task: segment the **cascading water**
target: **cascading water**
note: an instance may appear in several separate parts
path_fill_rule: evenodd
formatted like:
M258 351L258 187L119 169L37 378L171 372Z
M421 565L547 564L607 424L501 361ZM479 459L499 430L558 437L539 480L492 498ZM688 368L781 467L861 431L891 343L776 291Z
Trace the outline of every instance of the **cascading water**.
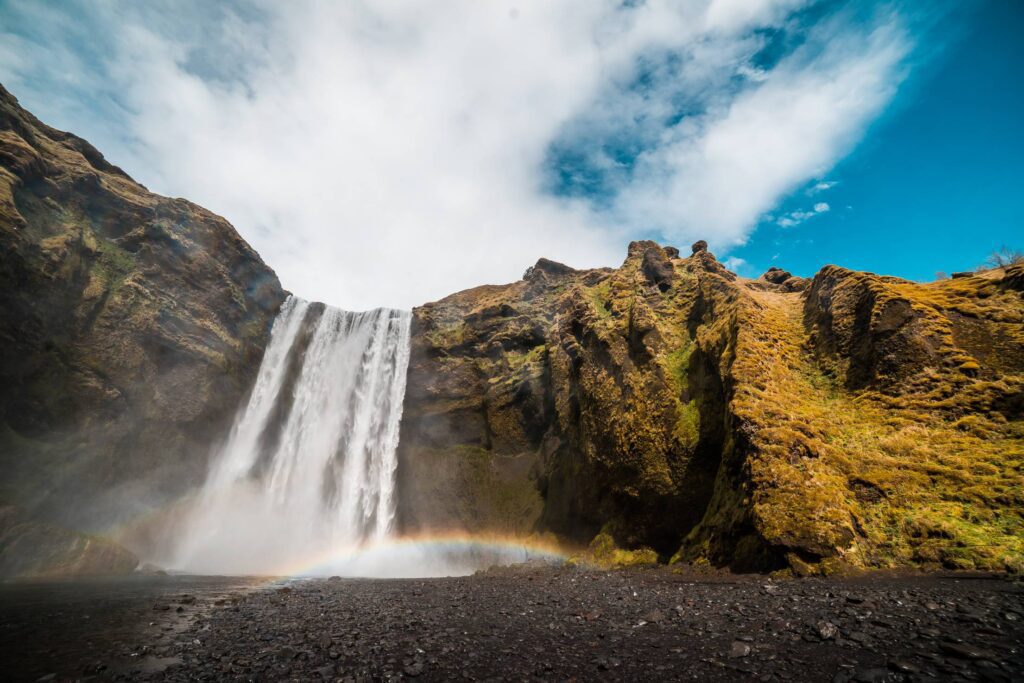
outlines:
M409 355L410 313L385 309L353 313L290 297L279 312L251 396L241 412L226 443L214 459L208 478L185 522L169 563L175 568L195 572L243 574L283 574L339 548L372 545L390 535L394 521L396 453Z

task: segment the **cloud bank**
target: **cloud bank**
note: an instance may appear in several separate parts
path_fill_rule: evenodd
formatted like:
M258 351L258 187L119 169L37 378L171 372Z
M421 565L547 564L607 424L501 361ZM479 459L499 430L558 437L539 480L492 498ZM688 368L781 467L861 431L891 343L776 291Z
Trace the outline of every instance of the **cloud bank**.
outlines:
M618 264L628 239L647 236L682 245L702 237L721 249L742 243L759 219L789 193L824 175L854 144L892 98L903 76L912 41L896 8L830 9L797 0L694 0L519 2L334 2L134 3L109 0L47 6L25 0L0 4L0 79L40 118L89 138L111 159L155 191L189 198L227 217L297 294L353 309L383 305L409 307L479 283L513 281L541 255L580 267Z

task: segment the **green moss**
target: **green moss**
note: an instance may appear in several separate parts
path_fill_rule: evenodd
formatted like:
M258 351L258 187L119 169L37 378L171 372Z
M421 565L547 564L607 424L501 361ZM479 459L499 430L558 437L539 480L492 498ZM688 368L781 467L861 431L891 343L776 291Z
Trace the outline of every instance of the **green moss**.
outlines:
M690 359L695 348L694 344L687 338L680 347L666 354L663 358L663 365L667 379L672 383L676 392L680 394L688 389L688 379Z
M677 417L673 431L673 437L681 444L692 447L697 444L700 434L700 412L697 398L685 403L679 401L677 407Z
M96 241L98 256L92 270L100 277L112 294L116 293L123 281L135 268L135 260L133 255L109 240L97 237Z
M466 338L467 330L465 322L460 320L452 324L432 330L426 333L426 337L430 341L432 345L438 348L448 348L456 346L464 342Z
M609 277L586 290L588 298L599 318L603 319L607 319L612 317L611 291L612 281Z

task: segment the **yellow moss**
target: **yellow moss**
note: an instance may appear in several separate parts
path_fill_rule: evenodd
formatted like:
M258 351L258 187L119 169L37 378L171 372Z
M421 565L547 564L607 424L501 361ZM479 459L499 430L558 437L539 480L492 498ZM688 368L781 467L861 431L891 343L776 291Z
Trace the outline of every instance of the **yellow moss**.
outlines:
M658 564L658 554L650 548L641 548L633 550L627 550L619 548L611 535L607 531L602 531L594 537L587 551L579 559L585 563L605 568L620 568Z

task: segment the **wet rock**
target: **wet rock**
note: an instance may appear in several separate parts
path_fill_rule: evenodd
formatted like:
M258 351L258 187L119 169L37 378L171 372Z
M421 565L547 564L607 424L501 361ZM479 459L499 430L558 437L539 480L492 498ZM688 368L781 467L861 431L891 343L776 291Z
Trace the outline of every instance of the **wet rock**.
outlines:
M839 630L835 624L827 621L819 621L816 625L816 631L818 636L823 640L833 640L838 636Z
M664 612L660 610L652 610L644 615L642 618L645 621L651 623L659 623L665 620L666 616Z
M1004 613L1024 611L1024 587L1006 581L860 578L854 584L864 603L846 603L852 584L830 578L780 582L774 595L763 591L764 578L724 575L717 581L681 581L678 573L653 569L600 572L576 569L514 568L457 578L408 581L314 581L293 583L288 597L262 588L231 596L232 609L188 610L173 630L150 624L152 603L162 604L162 592L140 600L131 613L141 621L129 647L112 642L104 632L119 633L124 626L124 614L107 621L95 602L77 611L61 606L60 628L79 627L66 635L65 649L41 657L28 646L0 650L0 656L13 680L33 680L54 670L59 678L84 677L84 668L100 660L110 667L98 677L118 679L116 660L131 652L154 660L131 659L121 679L163 681L227 680L394 680L401 677L437 680L615 679L620 680L857 680L912 681L922 679L1016 680L1024 667L1015 649L1024 637L1024 624L1002 620ZM981 636L974 626L954 620L955 611L931 612L923 608L925 602L962 604L1004 628L975 645L964 641ZM23 614L42 625L56 609L33 598ZM830 627L870 637L870 647L830 636ZM201 605L226 596L222 588L210 592L190 591ZM5 633L28 632L7 616L0 624ZM77 643L92 641L94 650L85 658ZM46 649L61 647L61 638L47 637ZM919 637L924 629L932 629L941 638ZM911 597L896 589L917 589ZM636 629L639 614L647 625Z
M914 674L920 672L920 668L917 666L905 660L899 659L893 659L888 661L888 667L893 671L901 673Z
M732 642L730 649L729 656L733 658L741 658L749 656L752 649L750 644L738 640Z
M966 660L978 660L982 659L993 660L997 656L986 650L964 643L947 642L940 643L940 650L950 656Z

